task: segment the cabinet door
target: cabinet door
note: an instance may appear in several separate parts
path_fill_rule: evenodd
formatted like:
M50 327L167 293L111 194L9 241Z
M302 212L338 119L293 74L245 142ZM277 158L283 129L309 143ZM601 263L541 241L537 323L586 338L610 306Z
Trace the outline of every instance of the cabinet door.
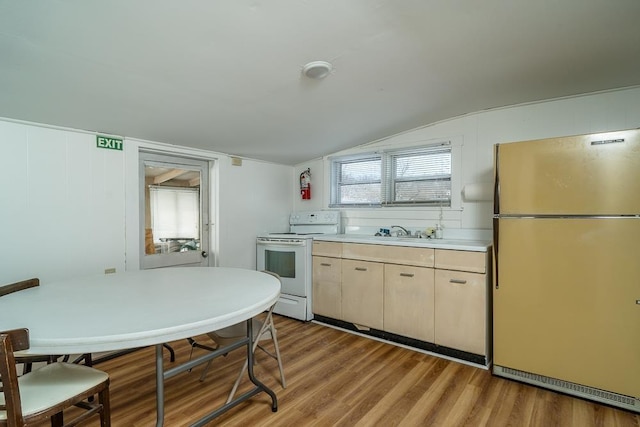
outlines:
M486 275L482 274L443 270L435 270L435 343L444 346L480 355L486 355L486 331L487 325L486 302L487 290Z
M341 268L342 260L338 258L334 258L317 256L313 256L313 295L312 302L314 314L325 316L338 319L342 319L341 299Z
M342 259L342 314L343 320L359 325L382 330L383 326L383 273L384 269L382 263Z
M434 270L430 268L415 267L402 265L385 264L384 275L384 330L396 334L429 342L434 342Z

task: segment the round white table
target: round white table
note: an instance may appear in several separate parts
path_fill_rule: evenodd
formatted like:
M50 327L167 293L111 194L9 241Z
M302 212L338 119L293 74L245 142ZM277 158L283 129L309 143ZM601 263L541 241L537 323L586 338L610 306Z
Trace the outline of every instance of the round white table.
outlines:
M25 327L29 329L31 346L29 354L80 354L128 349L156 345L157 411L157 426L163 425L164 411L164 380L236 348L247 346L248 367L252 368L251 330L246 339L228 348L218 350L165 372L163 365L162 344L172 341L184 339L246 321L249 329L252 325L250 319L271 307L276 302L280 292L280 282L271 275L252 270L216 267L171 268L135 271L77 278L48 283L0 297L0 331ZM272 410L278 410L275 393L256 380L251 369L249 376L256 388L205 417L193 425L203 425L214 417L261 391L267 392L272 398Z

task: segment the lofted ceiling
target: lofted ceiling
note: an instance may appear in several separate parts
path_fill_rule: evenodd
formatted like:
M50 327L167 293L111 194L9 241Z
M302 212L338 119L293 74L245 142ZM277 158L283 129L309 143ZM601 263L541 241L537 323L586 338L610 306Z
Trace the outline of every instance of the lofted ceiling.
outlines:
M0 117L11 118L211 150L234 155L292 165L430 123L484 109L605 90L640 85L640 0L181 0L44 0L22 1L0 0ZM304 64L319 60L330 61L334 70L324 80L313 80L301 75Z

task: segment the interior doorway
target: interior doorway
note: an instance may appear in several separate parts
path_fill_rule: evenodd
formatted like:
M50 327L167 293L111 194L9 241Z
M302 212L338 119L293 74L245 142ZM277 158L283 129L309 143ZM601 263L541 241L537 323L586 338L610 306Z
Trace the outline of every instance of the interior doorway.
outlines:
M141 243L140 268L144 269L177 266L205 266L214 265L210 252L210 244L209 161L141 151L139 168L140 178L140 221Z

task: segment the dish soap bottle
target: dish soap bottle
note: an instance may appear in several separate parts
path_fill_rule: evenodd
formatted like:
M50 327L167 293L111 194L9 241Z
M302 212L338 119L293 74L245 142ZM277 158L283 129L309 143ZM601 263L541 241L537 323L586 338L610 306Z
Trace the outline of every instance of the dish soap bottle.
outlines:
M441 225L440 224L436 224L435 233L435 238L438 239L442 239L443 237L443 230Z

